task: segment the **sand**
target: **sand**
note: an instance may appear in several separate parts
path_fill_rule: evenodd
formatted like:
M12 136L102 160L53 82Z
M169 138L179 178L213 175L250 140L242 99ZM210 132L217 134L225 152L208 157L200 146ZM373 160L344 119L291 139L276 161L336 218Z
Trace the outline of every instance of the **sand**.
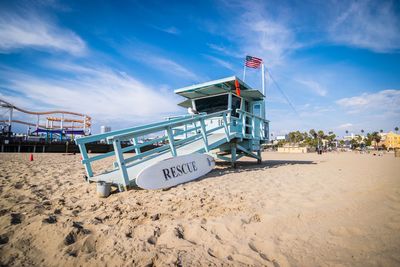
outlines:
M400 159L388 154L380 157L369 154L337 153L319 155L313 154L282 154L265 152L263 164L257 165L253 159L243 159L236 170L222 164L203 179L165 190L133 190L101 199L96 196L95 184L87 184L83 178L84 170L79 161L80 155L35 154L33 163L28 160L29 154L0 154L0 264L12 266L252 266L400 266ZM98 164L100 168L111 165L109 161Z

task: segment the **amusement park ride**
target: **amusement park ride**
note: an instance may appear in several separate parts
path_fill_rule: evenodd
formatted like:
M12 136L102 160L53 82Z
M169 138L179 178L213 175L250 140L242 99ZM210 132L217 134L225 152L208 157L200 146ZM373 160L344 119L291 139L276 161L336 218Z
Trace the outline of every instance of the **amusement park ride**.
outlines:
M91 117L85 114L67 111L58 110L39 112L29 111L18 107L0 98L0 135L11 137L14 124L19 124L26 125L29 127L34 127L34 130L30 134L45 136L46 140L52 140L56 139L61 141L64 139L74 139L74 136L85 136L90 134L91 130ZM20 120L14 119L16 116L26 118ZM26 117L31 117L30 120Z

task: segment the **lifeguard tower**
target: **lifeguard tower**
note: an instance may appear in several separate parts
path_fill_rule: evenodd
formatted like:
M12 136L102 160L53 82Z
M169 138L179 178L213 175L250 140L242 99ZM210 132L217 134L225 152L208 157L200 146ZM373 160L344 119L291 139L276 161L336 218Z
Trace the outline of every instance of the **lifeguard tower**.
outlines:
M175 90L175 93L187 99L177 105L185 108L189 108L203 114L214 114L220 112L229 111L226 115L229 133L235 133L236 137L231 139L226 143L218 147L218 151L216 151L212 154L217 158L231 162L232 166L235 167L236 160L243 156L248 156L256 159L261 162L260 145L268 140L268 131L269 129L268 122L265 118L265 108L264 95L258 90L251 89L248 85L236 77L230 77L205 83L195 85ZM206 129L214 129L224 125L224 116L215 116L205 120ZM189 135L186 129L175 129L176 134L182 133L182 138L187 138ZM215 134L224 135L224 127L223 129L215 130ZM227 158L223 155L231 154L231 158ZM238 83L239 85L239 90L236 89Z
M175 90L175 93L186 99L178 105L184 108L189 108L199 114L192 114L170 117L163 121L121 130L79 138L75 139L82 153L82 162L85 167L89 181L103 181L118 185L120 192L136 185L135 180L141 171L156 163L169 158L198 153L205 153L219 159L230 162L234 168L239 158L246 156L256 159L259 164L261 160L261 144L268 141L269 133L269 122L265 117L265 96L258 90L253 89L244 82L235 76L190 86ZM89 157L86 148L86 144L99 141L105 139L114 146L114 151ZM109 157L115 157L113 170L94 175L91 164L95 161L103 159ZM164 131L166 135L143 143L138 142L139 138L160 132ZM145 146L163 143L165 144L144 152L140 149ZM121 142L130 141L130 145L122 148ZM127 152L135 152L135 154L124 154Z

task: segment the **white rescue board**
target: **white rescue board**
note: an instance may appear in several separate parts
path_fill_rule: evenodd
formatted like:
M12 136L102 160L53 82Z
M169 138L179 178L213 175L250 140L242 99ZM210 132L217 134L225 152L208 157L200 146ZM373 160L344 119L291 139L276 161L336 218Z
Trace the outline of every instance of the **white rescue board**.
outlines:
M183 183L194 180L208 173L214 168L215 164L214 158L208 155L196 153L174 157L160 161L143 169L138 175L136 179L136 184L140 187L146 189L159 189L168 188Z

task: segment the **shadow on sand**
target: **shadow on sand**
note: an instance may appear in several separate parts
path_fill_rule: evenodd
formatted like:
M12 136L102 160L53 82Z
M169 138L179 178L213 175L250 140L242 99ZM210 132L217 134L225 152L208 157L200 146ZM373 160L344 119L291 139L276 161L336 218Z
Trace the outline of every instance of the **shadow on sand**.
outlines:
M268 169L271 168L276 168L289 165L306 165L313 164L311 165L318 164L313 161L291 160L266 160L259 164L254 161L241 161L237 162L237 168L232 168L230 163L226 162L218 161L216 166L220 167L213 170L209 173L205 175L194 180L183 183L183 184L193 182L200 181L205 179L212 178L231 173L237 173ZM168 188L160 189L163 191L167 191L180 185L180 184ZM139 187L135 187L134 190L145 190Z
M314 165L318 163L314 162L315 161L294 160L266 160L259 164L254 161L241 161L237 162L237 168L232 168L229 162L217 162L217 166L222 168L215 169L204 177L199 178L204 179L230 173L237 173L267 169L272 168L276 168L289 165Z

